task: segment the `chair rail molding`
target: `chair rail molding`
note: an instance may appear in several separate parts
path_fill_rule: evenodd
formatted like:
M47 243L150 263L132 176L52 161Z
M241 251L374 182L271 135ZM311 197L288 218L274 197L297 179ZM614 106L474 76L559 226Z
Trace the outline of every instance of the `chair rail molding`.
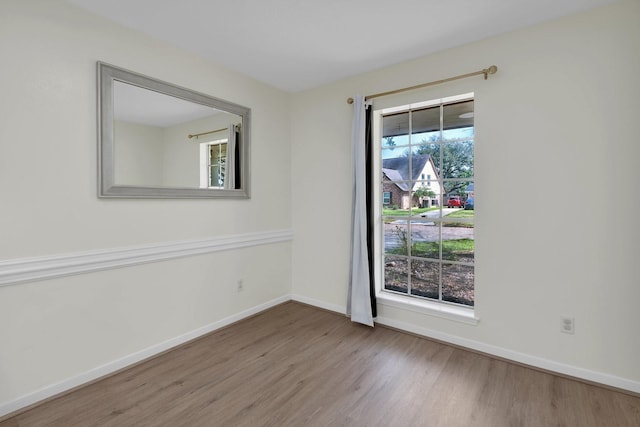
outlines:
M15 285L27 282L57 278L65 276L123 267L209 253L283 242L293 240L293 230L275 230L271 231L210 237L203 239L156 243L148 245L125 247L37 257L11 259L0 262L0 287Z

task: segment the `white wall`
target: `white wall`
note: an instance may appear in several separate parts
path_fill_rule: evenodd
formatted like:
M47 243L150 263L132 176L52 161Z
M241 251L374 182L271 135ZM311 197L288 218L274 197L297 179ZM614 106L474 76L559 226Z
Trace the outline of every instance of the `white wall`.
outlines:
M207 238L291 229L289 95L174 48L98 18L64 2L47 0L3 0L0 4L0 178L0 261ZM20 405L45 388L171 339L289 295L291 288L290 241L213 253L130 267L0 287L0 411ZM250 200L118 200L97 198L96 64L99 60L252 108L252 196ZM238 279L244 279L244 292L235 291Z
M486 81L480 77L375 100L374 109L474 91L476 135L476 314L481 318L477 327L384 305L379 306L379 315L386 323L565 372L605 381L640 391L640 341L638 337L640 289L636 264L640 231L635 218L640 205L635 195L640 178L637 115L640 110L640 25L640 2L624 1L611 6L446 51L294 95L292 106L292 172L294 225L293 266L294 293L298 298L343 311L347 295L351 194L351 106L345 102L348 96L381 92L470 72L496 64L500 71ZM562 315L575 317L575 335L559 333Z
M114 181L117 185L162 186L163 182L164 144L162 143L164 134L163 129L159 127L121 121L114 121L115 148L114 153L115 160Z

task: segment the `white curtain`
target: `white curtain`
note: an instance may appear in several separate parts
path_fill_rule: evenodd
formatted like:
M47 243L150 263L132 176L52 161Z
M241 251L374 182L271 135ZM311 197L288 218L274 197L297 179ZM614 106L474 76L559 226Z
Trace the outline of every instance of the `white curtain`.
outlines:
M235 179L236 171L235 173L236 161L235 156L237 140L236 125L230 124L228 130L228 134L227 151L225 165L225 170L224 189L235 189Z
M365 101L363 96L356 96L353 103L354 109L352 134L353 156L353 191L352 222L351 255L351 274L348 292L347 313L353 321L374 327L371 304L369 266L367 243L367 227L366 186L366 162L365 143L366 109Z

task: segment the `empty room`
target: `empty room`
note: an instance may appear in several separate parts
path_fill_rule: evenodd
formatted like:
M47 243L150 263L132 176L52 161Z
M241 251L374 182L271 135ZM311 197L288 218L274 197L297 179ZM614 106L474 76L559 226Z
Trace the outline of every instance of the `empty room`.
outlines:
M339 1L301 0L0 0L0 426L640 426L640 284L637 265L640 228L633 220L639 208L640 14L639 0Z

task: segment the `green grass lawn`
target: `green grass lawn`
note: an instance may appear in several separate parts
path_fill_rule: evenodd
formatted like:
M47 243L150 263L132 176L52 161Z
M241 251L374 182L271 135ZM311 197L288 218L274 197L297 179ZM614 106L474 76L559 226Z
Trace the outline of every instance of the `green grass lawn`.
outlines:
M412 208L411 211L407 210L397 209L383 208L383 216L409 216L410 212L414 216L419 215L424 212L438 210L438 207L432 207L430 208ZM451 213L446 216L452 218L474 218L474 210L462 210L462 209Z
M442 251L443 259L455 261L459 255L470 254L474 252L474 240L470 239L457 239L455 240L446 240L442 242ZM438 242L415 242L412 246L412 255L420 257L437 258L439 257L439 247ZM406 255L406 248L397 248L388 251L389 253L396 254Z
M446 218L459 218L463 219L469 218L474 219L474 210L458 210L446 216ZM457 227L472 228L475 226L471 223L459 222L448 222L443 224L444 226L451 227Z
M407 210L395 209L383 208L383 216L409 216L410 213L415 216L425 212L440 209L437 207L430 208L412 208L411 211Z
M473 218L474 216L474 210L459 210L455 212L450 213L452 214L447 215L448 218Z

